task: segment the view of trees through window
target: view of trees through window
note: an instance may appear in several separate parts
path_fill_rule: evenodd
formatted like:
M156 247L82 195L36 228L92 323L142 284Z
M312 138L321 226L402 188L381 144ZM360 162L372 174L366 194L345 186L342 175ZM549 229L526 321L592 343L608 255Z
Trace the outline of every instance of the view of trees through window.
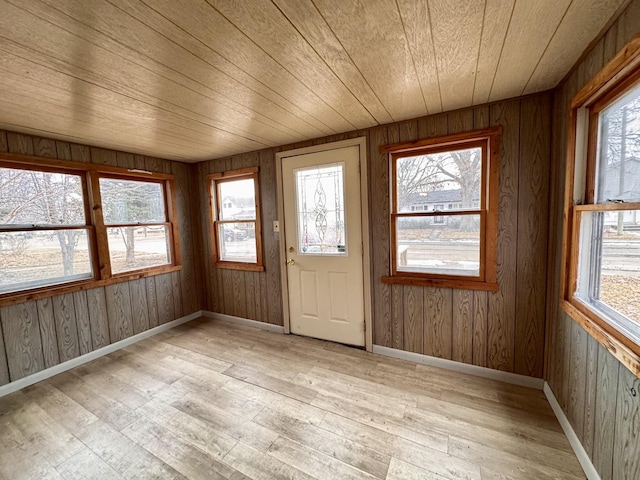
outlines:
M170 263L169 233L166 225L165 198L163 183L127 180L116 178L100 178L100 190L103 207L103 214L107 232L112 272L118 273Z
M77 175L8 168L0 168L0 270L0 292L16 285L34 285L45 284L61 277L91 277L91 266L85 216L82 177Z
M632 207L625 209L624 204L640 201L640 84L606 108L599 114L599 126L596 179L596 204L617 204L623 209L615 211L583 213L583 229L589 257L581 260L583 268L578 287L578 296L610 316L621 315L640 325L640 211Z
M20 291L94 277L92 264L98 251L92 251L96 242L105 242L109 251L112 275L171 263L171 228L166 209L165 180L139 180L111 175L98 178L105 229L99 228L85 215L97 200L88 198L88 191L84 184L89 182L86 171L45 166L23 167L7 160L0 169L0 293Z
M412 213L410 217L398 217L396 223L397 249L397 270L459 275L478 276L480 265L480 192L482 165L482 147L455 149L435 153L413 154L395 159L397 214ZM437 213L437 215L424 215L429 213Z

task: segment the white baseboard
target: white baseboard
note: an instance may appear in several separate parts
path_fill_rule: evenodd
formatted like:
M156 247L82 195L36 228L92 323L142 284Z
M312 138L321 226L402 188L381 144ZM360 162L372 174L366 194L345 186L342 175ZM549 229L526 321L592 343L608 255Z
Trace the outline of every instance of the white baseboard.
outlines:
M203 311L202 316L210 318L215 319L226 321L232 323L248 326L260 329L274 332L279 333L284 333L284 327L282 326L267 323L248 319L229 315L220 313L207 311Z
M0 387L0 397L7 395L71 369L128 346L167 330L203 316L203 311L198 311L191 314L158 326L96 350L25 377Z
M476 376L501 381L507 383L543 390L544 380L537 378L492 369L440 358L377 345L373 345L373 353L431 366L445 369Z
M551 407L561 426L572 448L588 479L589 480L600 480L600 477L592 462L577 436L564 412L547 382L544 382L543 390Z

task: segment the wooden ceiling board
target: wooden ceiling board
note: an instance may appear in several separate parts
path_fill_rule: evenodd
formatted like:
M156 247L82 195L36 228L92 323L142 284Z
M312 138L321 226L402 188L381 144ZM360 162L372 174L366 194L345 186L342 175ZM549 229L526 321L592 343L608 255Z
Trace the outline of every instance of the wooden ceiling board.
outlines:
M113 108L105 103L97 102L84 94L76 94L71 102L66 91L44 82L37 82L3 71L2 74L6 76L6 83L11 89L2 90L4 102L14 101L12 97L20 96L22 105L29 101L38 101L41 111L56 116L59 127L67 131L74 131L82 126L99 135L106 132L115 137L125 135L137 140L140 145L152 145L156 142L171 144L178 147L187 140L195 152L207 152L212 148L218 147L230 153L240 146L222 138L207 140L206 132L197 132L186 121L182 124L163 121L159 121L154 124L137 120L145 113L135 109ZM48 124L44 115L37 117L27 109L22 108L22 118L28 116L39 123L38 128L47 128ZM181 151L176 148L175 155Z
M16 110L12 122L0 122L0 128L12 129L13 125L23 125L40 132L51 132L50 125L46 118L55 116L63 129L67 127L75 134L49 135L57 138L95 146L99 144L107 148L131 150L125 147L135 141L138 146L134 153L140 153L144 151L158 151L167 152L164 158L186 161L189 157L181 154L181 148L170 142L162 135L158 135L156 130L144 131L137 129L129 129L109 121L103 121L90 112L77 107L75 111L67 110L65 103L56 101L47 94L42 96L34 95L41 103L38 117L20 108L26 99L35 98L32 91L26 93L19 91L0 94L0 103ZM110 132L111 141L104 141L104 131ZM195 145L191 151L196 155L201 150Z
M423 97L429 114L441 113L443 109L434 45L428 6L427 2L411 0L396 0L407 40L413 59Z
M273 0L276 5L285 16L305 39L333 72L343 81L345 85L360 101L379 124L390 123L394 120L370 86L362 73L355 64L319 11L311 0Z
M55 98L64 109L73 113L84 108L95 117L95 121L89 123L98 123L104 130L106 122L112 122L111 128L124 125L139 125L136 130L139 134L148 124L153 124L154 130L163 134L163 139L175 136L177 141L186 139L194 145L209 149L216 146L229 152L250 146L246 140L240 144L238 137L219 130L209 128L205 125L174 115L169 115L158 119L155 108L147 104L129 99L103 88L99 88L77 79L56 72L24 59L18 58L0 48L0 68L7 94L28 88L25 93L32 92L32 96L27 98L27 102L44 101L35 97L38 93L45 101ZM262 148L261 144L254 143L253 148Z
M532 93L554 87L566 75L566 57L573 59L572 64L577 61L587 46L593 38L593 32L600 32L610 18L610 12L618 10L627 0L587 0L579 3L574 2L569 8L562 22L559 26L525 88L524 93Z
M222 157L451 110L553 88L602 29L631 0L89 0L0 0L0 127L80 143L190 162Z
M481 41L485 4L485 0L468 0L464 2L452 2L448 0L429 0L429 7L431 27L433 34L443 110L454 110L472 105L476 72L478 63L478 53Z
M307 87L293 77L269 57L265 56L259 48L237 29L204 1L192 1L189 8L182 8L176 1L148 1L149 5L128 0L111 0L116 5L206 61L212 66L249 88L257 94L269 100L327 135L336 132L334 121L344 121Z
M572 0L518 0L513 11L502 53L493 83L489 99L493 101L522 95L528 81L568 8Z
M515 4L515 0L487 0L485 6L483 27L479 50L476 76L473 95L473 105L488 103L493 82L501 55L503 50L507 32Z
M79 77L84 73L78 68L67 68L61 63L45 66L46 58L11 42L4 42L0 48L2 64L6 71L16 70L26 79L41 80L45 85L60 86L69 85L69 103L76 96L92 96L95 104L100 96L104 101L116 104L116 113L119 108L131 109L140 104L144 107L149 107L153 109L149 115L140 115L136 117L134 125L144 126L143 121L150 115L152 126L157 129L160 121L165 118L184 128L193 129L196 139L208 140L210 147L234 151L240 148L263 148L264 144L240 137L220 129L214 129L200 122L195 122L184 116L166 110L163 116L158 115L157 107L149 103L142 102L126 94L118 94L111 89L96 86L91 76L86 80ZM30 112L37 118L39 103L28 98L23 104L21 110ZM15 112L10 109L5 110L11 112L11 119L2 121L10 123ZM49 130L54 126L49 120ZM188 134L182 141L190 139ZM157 131L157 136L165 132ZM173 134L173 129L168 133Z
M164 94L164 89L175 92L174 103L183 103L181 97L196 99L191 111L228 124L227 128L233 127L241 129L243 136L251 136L251 131L242 130L245 124L251 123L256 135L264 141L278 135L276 143L303 135L311 138L312 134L302 133L291 128L295 123L294 119L284 118L286 125L280 120L273 120L273 104L263 106L251 99L251 91L234 81L230 82L227 77L181 47L163 37L132 17L108 3L100 0L68 0L64 2L45 0L52 8L48 13L58 25L73 32L78 32L78 36L92 42L98 49L102 49L128 60L146 71L142 74L152 78L156 87ZM91 21L86 24L80 20L90 17ZM23 3L28 7L33 1L28 0ZM253 103L253 109L242 104ZM70 21L65 22L65 14Z
M348 53L365 77L395 121L422 116L428 113L410 50L404 34L403 24L395 0L315 0L315 4Z
M29 25L37 24L36 28L31 31L19 27L24 20L25 12L3 7L4 15L0 16L0 28L29 49L40 52L43 59L56 59L58 64L77 65L77 72L81 74L90 70L100 82L104 83L104 79L111 80L111 86L115 85L130 92L128 96L133 99L140 98L159 109L156 116L161 116L167 110L233 134L240 139L244 138L263 146L273 143L260 135L264 133L271 135L277 130L266 126L255 121L249 116L230 110L224 110L219 104L213 104L203 95L193 91L184 89L164 77L152 74L149 70L94 44L79 44L85 48L74 48L78 43L78 37L45 21L35 21L29 17ZM97 40L102 37L94 30L84 32ZM86 29L81 25L74 25L77 31ZM245 127L252 122L251 131ZM121 48L116 42L112 42L117 48ZM33 105L25 108L38 108Z
M269 55L293 75L308 86L321 98L348 121L353 129L363 128L375 125L375 119L334 73L329 68L270 0L246 0L239 2L235 0L206 0L209 4L217 10L227 19L240 29Z

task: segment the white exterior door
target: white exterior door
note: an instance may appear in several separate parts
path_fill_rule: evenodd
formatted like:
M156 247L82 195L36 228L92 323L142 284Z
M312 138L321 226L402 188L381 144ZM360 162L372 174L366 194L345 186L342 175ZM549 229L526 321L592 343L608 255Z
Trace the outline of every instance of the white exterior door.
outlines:
M354 345L365 346L365 338L362 217L361 207L359 161L360 154L358 145L337 149L282 158L282 183L285 224L285 245L290 321L290 329L292 333Z

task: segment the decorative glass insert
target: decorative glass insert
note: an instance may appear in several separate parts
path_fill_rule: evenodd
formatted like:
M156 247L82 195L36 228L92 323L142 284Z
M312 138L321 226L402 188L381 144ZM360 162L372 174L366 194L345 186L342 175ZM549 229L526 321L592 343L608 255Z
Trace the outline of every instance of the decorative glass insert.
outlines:
M296 191L297 213L298 254L306 255L346 255L346 227L344 189L344 162L335 164L299 169L294 172Z

